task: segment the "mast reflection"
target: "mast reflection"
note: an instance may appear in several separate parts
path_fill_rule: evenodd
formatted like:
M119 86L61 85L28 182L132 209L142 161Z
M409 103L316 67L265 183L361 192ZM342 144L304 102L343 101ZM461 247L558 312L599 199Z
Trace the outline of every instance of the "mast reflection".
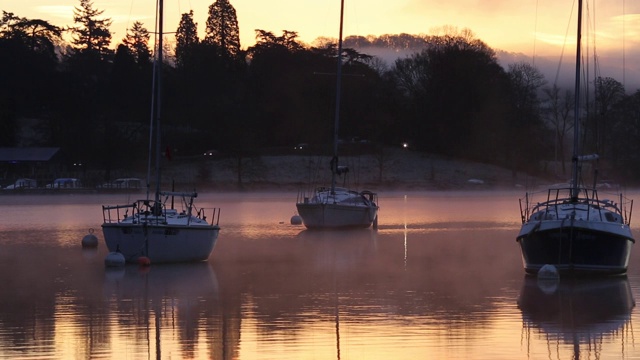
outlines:
M635 305L631 289L627 277L577 278L554 280L544 280L526 276L518 301L518 306L522 313L524 334L526 338L529 355L537 349L531 336L532 332L543 335L546 340L545 352L555 351L557 358L567 358L578 359L582 356L600 358L605 344L614 344L621 340L621 351L624 355L625 342L631 330L631 312ZM562 356L567 352L567 357Z
M194 264L166 264L147 267L128 266L117 269L105 269L104 291L113 304L111 314L115 318L111 327L112 352L117 355L122 342L134 341L137 356L142 355L147 358L166 358L167 354L177 355L183 358L191 358L204 355L212 359L232 359L239 340L239 326L231 324L225 317L222 304L219 298L219 287L216 275L209 263L196 263ZM127 336L134 340L126 340Z

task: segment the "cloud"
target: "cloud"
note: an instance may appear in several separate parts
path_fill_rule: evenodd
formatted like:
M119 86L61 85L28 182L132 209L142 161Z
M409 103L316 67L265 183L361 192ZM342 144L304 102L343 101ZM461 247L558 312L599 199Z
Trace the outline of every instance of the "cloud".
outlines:
M68 20L72 20L73 16L74 6L70 5L44 5L36 7L36 11L43 14L42 19L56 18Z

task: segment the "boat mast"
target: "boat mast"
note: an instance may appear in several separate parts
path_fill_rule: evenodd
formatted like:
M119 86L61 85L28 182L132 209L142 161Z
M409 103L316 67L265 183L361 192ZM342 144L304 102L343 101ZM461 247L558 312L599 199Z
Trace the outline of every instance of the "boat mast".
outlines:
M160 152L161 146L160 142L161 134L160 128L161 110L161 89L162 77L161 75L163 62L163 0L158 0L158 14L157 18L158 34L158 39L156 53L156 82L157 80L156 89L154 95L156 97L155 102L155 123L156 127L155 156L156 185L155 198L156 206L160 201ZM158 211L160 208L158 205L157 207Z
M578 0L578 7L577 30L576 66L575 81L575 90L574 125L574 134L573 155L572 160L573 164L571 198L576 200L579 194L578 183L578 172L579 166L578 162L579 146L579 127L580 121L579 117L580 105L580 98L579 94L580 90L580 71L581 49L581 36L582 14L582 0Z
M332 171L331 194L335 194L336 178L338 171L338 143L339 139L338 135L339 131L340 102L341 98L341 84L342 62L342 48L343 26L344 4L344 0L341 0L338 44L336 82L336 96L335 105L333 151L333 158L331 162Z

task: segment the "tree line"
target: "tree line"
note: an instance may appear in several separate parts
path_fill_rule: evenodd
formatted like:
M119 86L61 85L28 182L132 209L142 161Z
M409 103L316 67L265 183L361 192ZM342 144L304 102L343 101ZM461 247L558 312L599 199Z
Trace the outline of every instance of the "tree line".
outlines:
M511 63L506 69L498 64L496 52L466 29L433 36L400 34L375 37L348 37L344 40L340 136L345 139L360 138L377 144L379 149L407 142L418 151L495 164L518 172L565 177L573 138L573 91L549 85L539 70L529 63ZM281 35L257 28L255 45L242 49L236 12L228 0L218 0L209 6L204 38L200 39L192 11L183 14L175 34L175 45L161 50L166 54L163 65L163 144L177 155L199 154L210 148L235 157L258 155L269 148L290 148L299 143L323 145L332 140L337 48L336 39L318 39L313 46L302 43L295 31L283 31ZM135 22L114 49L110 30L111 20L89 0L80 0L74 11L73 26L62 28L40 19L28 19L3 11L0 31L0 146L58 146L72 161L81 161L88 167L108 173L114 169L138 167L146 161L154 50L150 45L151 33L142 22ZM599 152L608 175L632 181L640 176L640 91L628 95L621 83L611 78L599 77L589 82L592 87L580 116L586 152ZM413 53L390 64L357 50L383 44L387 48L420 48ZM28 138L22 125L26 119L32 120ZM62 40L65 33L71 34L71 42Z

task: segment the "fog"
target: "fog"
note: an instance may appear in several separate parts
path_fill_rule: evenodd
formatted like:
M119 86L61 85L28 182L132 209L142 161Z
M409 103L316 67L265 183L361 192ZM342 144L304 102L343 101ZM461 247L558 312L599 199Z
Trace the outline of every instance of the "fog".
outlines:
M510 64L521 62L532 64L542 72L549 88L555 83L558 87L573 90L575 78L575 48L567 47L564 51L564 55L560 54L553 56L532 56L521 53L517 53L500 50L496 50L498 62L507 71ZM625 87L627 94L631 94L640 89L640 50L634 49L626 51L625 60L620 53L616 54L611 52L599 52L597 59L598 67L593 66L593 58L583 61L589 61L582 66L588 67L590 82L593 83L594 76L609 77L621 82ZM380 58L389 69L397 59L407 57L421 49L392 49L377 47L355 48L360 52Z

